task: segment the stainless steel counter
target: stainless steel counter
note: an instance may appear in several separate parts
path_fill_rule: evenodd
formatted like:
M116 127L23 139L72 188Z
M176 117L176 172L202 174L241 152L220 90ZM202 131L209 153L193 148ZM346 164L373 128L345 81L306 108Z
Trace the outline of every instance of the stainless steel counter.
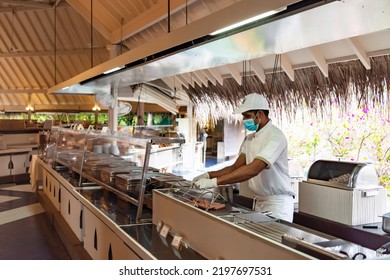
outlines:
M166 238L161 237L158 232L155 225L150 222L142 224L135 224L135 220L137 207L120 199L115 194L104 189L91 189L86 188L78 190L78 192L106 216L116 224L130 237L132 238L158 259L165 260L200 260L205 258L190 248L185 248L183 245L179 250L170 245L173 239L170 235ZM143 211L144 217L142 218L151 220L151 216L152 214L150 209L146 209Z
M381 228L381 223L373 223L355 226L350 226L304 213L300 212L294 212L294 223L298 224L311 229L318 230L336 237L341 238L368 248L375 250L379 248L384 244L390 241L390 234L385 233ZM371 226L372 228L368 228Z
M54 186L61 184L83 204L85 209L91 213L90 217L94 219L93 215L112 230L114 234L127 244L131 244L131 248L140 258L151 257L158 259L183 260L191 259L285 259L350 259L358 252L362 252L371 259L376 259L375 248L364 248L363 240L340 240L342 237L326 231L326 223L321 227L311 227L297 222L291 223L269 217L261 213L257 213L226 201L224 208L206 211L195 206L193 198L207 198L212 195L217 203L220 199L219 194L204 190L183 188L179 190L175 188L155 189L153 193L153 214L151 209L145 207L141 223L136 223L137 207L125 200L121 199L119 195L102 186L85 183L82 188L77 185L77 177L69 176L73 171L64 169L53 170L50 166L43 164L53 179L59 180ZM179 236L183 238L182 246L178 249L171 245L173 236ZM162 237L160 223L169 227L170 232L167 237ZM92 228L92 241L95 222L91 222ZM65 207L65 212L70 210ZM199 197L200 191L203 195Z
M156 226L151 223L148 224L136 225L121 226L121 229L138 242L142 246L147 250L153 254L157 259L164 260L173 260L177 259L184 260L201 260L206 259L195 251L190 248L186 248L182 246L179 250L172 246L171 245L173 239L171 235L166 238L162 238L157 230Z

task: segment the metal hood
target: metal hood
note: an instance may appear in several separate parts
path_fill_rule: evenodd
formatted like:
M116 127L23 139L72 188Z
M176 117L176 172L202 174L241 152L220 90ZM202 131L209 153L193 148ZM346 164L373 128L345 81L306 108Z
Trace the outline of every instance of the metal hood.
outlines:
M133 85L175 75L234 63L257 58L272 54L281 54L300 49L314 47L321 44L390 29L390 0L346 0L344 1L293 1L266 1L266 8L262 1L243 1L219 12L187 26L175 32L169 33L152 42L128 52L49 89L47 93L94 93L95 88L108 85L115 88L123 88ZM212 36L208 35L213 31L232 22L238 21L236 16L233 20L226 20L227 15L232 16L242 2L253 4L251 9L241 7L246 17L262 12L287 6L287 10L274 17L272 21L268 20L259 21L239 32L236 30L224 35ZM288 68L289 63L282 62L282 67L293 81L294 71ZM102 75L103 71L118 67L126 67L114 74Z

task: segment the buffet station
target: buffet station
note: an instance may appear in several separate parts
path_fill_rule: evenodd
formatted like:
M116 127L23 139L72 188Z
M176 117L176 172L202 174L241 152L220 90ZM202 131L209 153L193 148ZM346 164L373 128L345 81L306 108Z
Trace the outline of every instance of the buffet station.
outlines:
M17 122L21 120L0 120L0 183L25 183L29 181L28 169L30 165L31 155L37 154L38 146L38 140L39 134L37 130L16 129L7 131L4 130L11 125L9 124L24 124L24 122Z
M373 165L368 163L350 162L326 160L318 160L312 164L308 172L307 180L300 182L299 189L300 202L297 211L294 216L294 222L336 236L343 237L348 236L348 240L359 243L364 246L372 248L377 248L388 242L390 237L390 228L386 227L386 189L379 184L379 180Z
M269 259L279 260L328 259L342 260L363 259L390 259L386 245L374 249L301 225L273 218L271 213L256 212L249 208L237 203L234 197L232 186L228 185L212 189L199 189L181 176L183 165L179 155L184 139L166 137L144 138L127 135L90 130L76 130L53 127L43 153L34 158L34 167L31 172L32 186L36 188L39 199L53 223L68 250L73 258L108 259L176 259L180 260L229 259ZM169 171L150 161L153 154L158 155L160 149L166 151L170 149L180 151L166 165L170 167ZM86 252L86 255L79 254L80 250Z

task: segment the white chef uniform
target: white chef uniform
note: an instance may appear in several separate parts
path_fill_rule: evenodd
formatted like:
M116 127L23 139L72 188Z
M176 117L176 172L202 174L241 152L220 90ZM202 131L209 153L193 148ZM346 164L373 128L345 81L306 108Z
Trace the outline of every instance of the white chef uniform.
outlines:
M292 222L293 218L294 204L293 197L295 194L292 188L288 168L288 149L287 140L282 131L269 121L266 125L256 132L247 136L244 141L241 147L240 152L246 156L246 164L251 163L255 158L260 159L266 163L267 167L256 176L248 180L248 186L255 193L256 205L255 210L260 211L271 211L273 217Z

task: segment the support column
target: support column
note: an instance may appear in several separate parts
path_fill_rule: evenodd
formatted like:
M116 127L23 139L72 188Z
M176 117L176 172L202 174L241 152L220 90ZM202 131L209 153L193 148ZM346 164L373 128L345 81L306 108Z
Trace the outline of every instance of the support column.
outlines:
M188 133L189 142L196 142L196 122L194 122L193 115L193 107L191 103L190 102L187 106L187 116L189 123L189 135Z
M96 109L94 112L95 117L95 121L94 126L96 130L98 127L98 112L100 112Z
M109 123L108 125L111 131L113 132L117 131L118 123L118 89L116 88L112 89L111 88L111 93L114 98L113 106L114 107L109 109Z
M149 126L153 125L153 114L152 113L148 113L147 124Z
M137 125L145 125L144 120L144 103L142 102L140 102L138 106L137 115Z

